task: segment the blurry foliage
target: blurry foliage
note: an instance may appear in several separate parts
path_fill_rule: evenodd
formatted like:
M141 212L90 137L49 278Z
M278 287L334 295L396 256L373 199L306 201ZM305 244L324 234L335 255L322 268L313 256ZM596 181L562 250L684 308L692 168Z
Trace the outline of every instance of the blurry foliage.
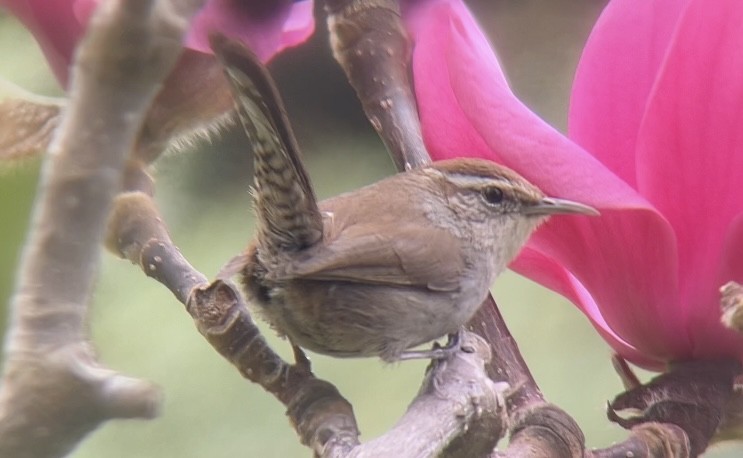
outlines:
M259 388L244 381L197 333L188 315L165 288L146 278L137 268L106 253L93 306L92 333L103 362L123 372L155 381L165 389L165 403L161 417L153 421L120 421L108 423L73 454L74 458L250 456L271 457L307 457L310 452L300 445L279 404ZM499 278L493 290L509 325L546 397L572 414L585 431L589 446L606 446L625 435L604 418L605 402L622 389L609 361L610 351L575 307L560 297L510 272ZM281 89L320 198L362 186L395 172L380 142L368 126L352 92L329 53L325 23L321 20L313 40L276 58L271 67ZM177 244L196 267L209 276L246 245L253 231L248 189L252 163L241 132L234 129L222 138L191 151L166 156L157 163L158 200ZM582 45L603 3L594 0L481 0L470 4L495 43L517 94L534 110L564 131L572 73ZM334 383L353 404L365 440L382 433L395 422L417 390L425 365L418 361L385 366L377 360L337 360L313 355L315 372ZM0 304L9 304L15 268L28 224L39 169L37 161L0 168ZM0 76L33 91L54 96L61 93L33 40L12 18L0 15ZM723 446L708 456L723 457L741 456L743 446ZM288 346L265 330L273 345L289 357Z

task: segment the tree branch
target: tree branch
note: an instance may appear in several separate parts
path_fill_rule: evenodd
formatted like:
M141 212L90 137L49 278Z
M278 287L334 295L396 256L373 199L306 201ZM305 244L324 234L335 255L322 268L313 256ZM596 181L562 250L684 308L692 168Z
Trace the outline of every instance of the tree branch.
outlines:
M350 457L389 457L393 456L418 457L440 456L449 457L469 457L486 456L506 432L507 424L503 394L508 385L495 383L488 378L484 367L491 357L489 345L480 336L465 332L462 343L464 350L445 360L432 360L420 391L404 415L392 429L383 435L355 449Z
M70 102L52 144L44 168L30 233L24 251L15 293L12 300L12 315L5 348L6 356L0 399L0 456L27 457L59 456L68 453L86 435L107 419L155 416L160 393L148 382L128 378L98 365L87 336L88 304L99 262L100 245L112 199L120 188L124 163L132 148L143 118L161 82L178 56L182 36L193 13L200 3L196 1L111 0L103 3L95 14L75 60Z
M359 99L371 124L377 131L390 152L399 171L422 166L432 162L423 143L416 103L409 80L410 43L401 20L399 6L397 0L325 0L334 56L345 72Z
M608 448L589 451L586 455L587 458L624 458L628 457L639 458L692 458L691 448L686 434L682 428L675 425L649 422L633 427L628 438L623 441Z
M217 351L237 368L245 378L260 385L286 406L288 414L304 445L311 447L321 457L346 456L351 449L358 444L358 430L351 406L330 383L316 378L311 372L309 362L299 348L295 349L297 361L294 365L287 364L270 348L253 321L241 296L231 285L219 279L209 284L206 277L191 266L170 239L165 224L150 196L141 192L123 193L118 197L111 218L110 231L105 242L109 249L139 266L145 274L166 286L186 308L195 321L198 330Z

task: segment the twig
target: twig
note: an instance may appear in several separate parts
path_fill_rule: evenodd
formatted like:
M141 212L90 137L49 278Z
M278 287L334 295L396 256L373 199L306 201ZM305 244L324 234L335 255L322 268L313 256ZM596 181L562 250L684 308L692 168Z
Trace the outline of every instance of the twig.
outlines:
M17 285L12 304L12 319L6 343L6 359L0 396L0 456L27 457L60 456L66 454L86 435L106 420L113 418L152 417L156 412L160 394L150 383L130 378L99 366L87 337L88 304L98 266L100 246L111 202L121 186L122 170L144 116L162 80L178 56L181 39L191 15L200 4L196 1L176 1L129 0L104 2L93 17L88 33L78 52L74 68L70 102L53 143L44 168L31 229L24 251Z
M620 443L604 449L598 449L590 451L586 454L586 458L625 458L629 457L636 458L688 458L693 457L688 439L683 429L676 425L651 422L636 426L631 431L629 437Z

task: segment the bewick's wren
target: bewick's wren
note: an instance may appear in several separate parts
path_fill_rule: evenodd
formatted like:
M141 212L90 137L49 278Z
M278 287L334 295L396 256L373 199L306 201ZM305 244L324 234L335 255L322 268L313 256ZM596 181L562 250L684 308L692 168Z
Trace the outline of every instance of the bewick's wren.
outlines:
M254 196L258 236L237 262L249 299L270 324L295 344L315 352L341 357L374 356L390 361L412 357L436 357L441 351L412 351L408 349L458 331L472 317L486 297L495 278L516 255L534 229L552 213L597 214L592 208L573 202L545 197L541 191L511 170L486 160L465 158L444 161L393 176L366 187L317 203L278 95L265 69L240 45L223 39L214 39L213 46L222 60L236 97L238 111L255 153L255 179Z

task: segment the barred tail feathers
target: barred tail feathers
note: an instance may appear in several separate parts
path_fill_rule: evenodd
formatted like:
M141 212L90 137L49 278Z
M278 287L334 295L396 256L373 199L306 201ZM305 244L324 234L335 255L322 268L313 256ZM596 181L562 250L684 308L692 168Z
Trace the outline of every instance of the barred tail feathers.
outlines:
M322 219L311 183L301 160L298 146L290 126L282 101L268 72L255 56L241 44L220 36L212 37L212 46L225 68L225 73L232 87L238 113L253 149L255 169L253 194L258 220L258 232L259 244L264 248L274 252L282 250L299 250L315 243L322 237Z

